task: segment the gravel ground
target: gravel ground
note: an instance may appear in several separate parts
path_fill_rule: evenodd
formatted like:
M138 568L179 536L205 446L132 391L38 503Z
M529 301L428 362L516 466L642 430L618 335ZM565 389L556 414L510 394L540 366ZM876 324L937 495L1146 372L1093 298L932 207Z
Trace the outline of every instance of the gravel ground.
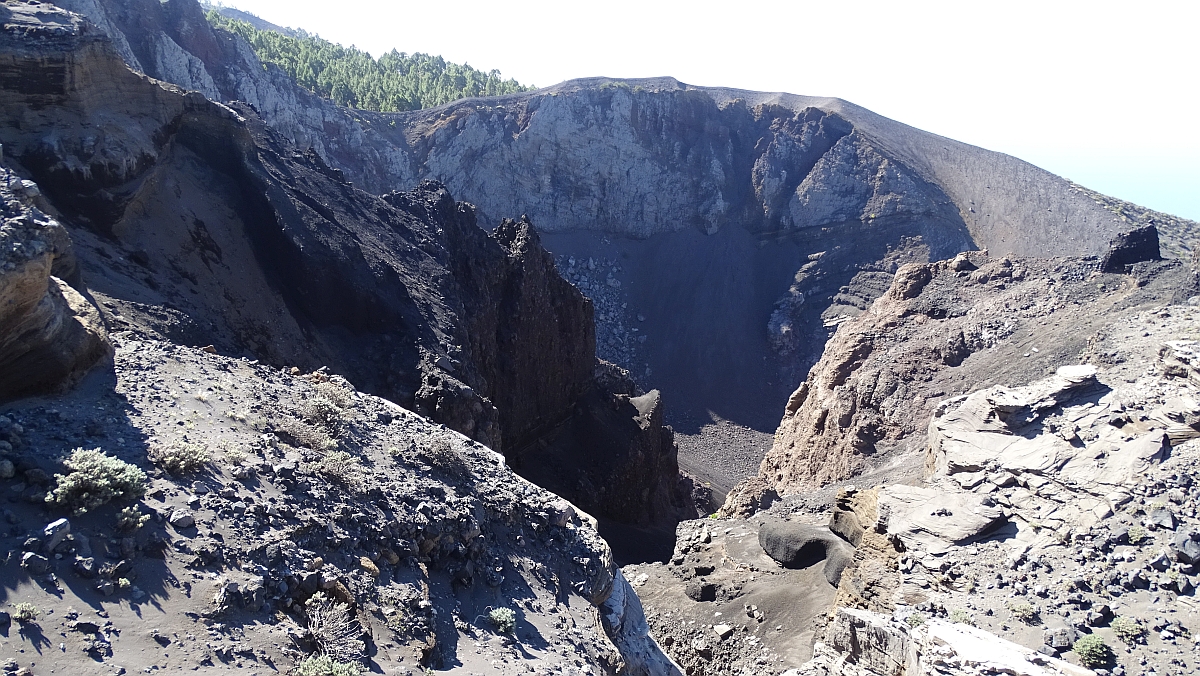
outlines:
M722 503L726 493L738 482L757 473L762 458L773 442L773 434L762 432L713 416L712 422L701 425L699 434L686 434L677 432L675 437L679 452L679 463L682 470L704 482L713 492L718 504Z

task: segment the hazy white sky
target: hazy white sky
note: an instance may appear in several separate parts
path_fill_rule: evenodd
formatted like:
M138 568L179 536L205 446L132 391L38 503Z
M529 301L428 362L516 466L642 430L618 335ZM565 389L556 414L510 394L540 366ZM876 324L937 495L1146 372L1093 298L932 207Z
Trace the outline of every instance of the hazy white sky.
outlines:
M666 2L619 0L599 4L542 1L276 0L224 0L229 4L278 24L302 28L339 43L356 45L376 55L389 50L431 53L540 86L586 76L639 77L670 75L688 83L843 98L905 123L975 145L1012 154L1099 191L1200 221L1200 3L1194 0L1056 1L814 1Z

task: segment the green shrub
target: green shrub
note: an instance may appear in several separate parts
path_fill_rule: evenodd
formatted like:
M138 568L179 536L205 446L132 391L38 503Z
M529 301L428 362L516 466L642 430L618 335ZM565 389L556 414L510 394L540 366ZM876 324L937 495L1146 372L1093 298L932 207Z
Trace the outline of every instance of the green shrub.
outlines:
M70 509L76 514L81 514L119 498L137 498L145 493L146 474L135 466L105 454L99 449L85 450L77 447L63 463L72 471L67 475L55 474L56 486L45 498L47 503Z
M955 609L950 614L950 621L956 623L962 623L973 627L975 623L972 615L964 609Z
M179 476L196 473L205 467L211 460L211 455L207 447L203 444L185 443L176 442L168 446L153 448L149 454L151 461L172 475Z
M38 608L32 604L25 602L14 604L14 610L12 614L12 619L21 624L30 624L36 621L40 614Z
M926 617L920 613L913 613L904 618L909 627L914 629L926 623Z
M1099 635L1089 634L1076 641L1072 649L1078 656L1084 667L1095 668L1105 664L1112 658L1112 651Z
M1131 545L1135 545L1140 543L1148 537L1147 531L1141 526L1136 526L1136 525L1128 529L1128 540Z
M498 632L505 634L511 634L515 630L516 620L515 612L511 608L501 607L490 610L488 614L489 619Z
M142 514L136 506L132 506L123 509L118 513L116 526L116 530L120 533L131 533L138 530L142 527L150 520L151 516L147 514Z
M1127 644L1133 644L1141 641L1147 632L1146 628L1136 619L1128 616L1118 616L1111 622L1110 626L1117 638Z
M352 662L339 662L327 655L309 656L295 667L294 672L295 676L360 676L361 671L358 665Z

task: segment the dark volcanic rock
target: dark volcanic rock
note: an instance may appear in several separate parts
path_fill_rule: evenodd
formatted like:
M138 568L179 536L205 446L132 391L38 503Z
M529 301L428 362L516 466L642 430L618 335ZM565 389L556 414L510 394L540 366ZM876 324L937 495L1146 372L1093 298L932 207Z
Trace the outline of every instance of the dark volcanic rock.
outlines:
M136 267L110 265L99 257L93 288L111 296L177 308L192 322L192 341L308 371L325 365L368 390L396 400L500 449L503 427L518 438L543 420L564 418L590 379L594 351L588 301L558 276L528 223L503 225L491 237L477 227L471 207L454 202L441 186L430 182L387 201L352 188L315 153L298 153L247 109L234 110L154 84L124 69L103 36L73 25L68 31L5 35L8 71L2 106L12 115L25 114L21 126L4 125L0 133L11 154L26 166L65 215L110 243L131 250ZM503 397L510 410L502 422L491 396ZM55 129L55 145L48 145L42 132Z
M759 529L759 544L770 557L787 568L805 568L824 561L824 574L830 585L837 587L842 572L852 559L855 550L827 529L800 523L780 521L766 521Z
M1102 258L1100 268L1105 272L1123 272L1126 266L1134 263L1157 260L1161 260L1158 229L1153 225L1145 225L1117 235L1111 240L1109 250Z
M1186 251L1197 225L1098 195L1011 157L922 132L837 99L692 86L670 78L625 81L602 78L570 81L535 92L458 101L433 109L398 114L342 109L294 84L277 66L262 66L245 40L208 26L195 0L58 0L59 4L85 13L110 36L132 67L218 100L245 100L282 136L315 154L364 189L378 194L433 178L478 207L482 224L493 224L509 213L528 213L555 254L585 260L617 252L621 269L601 272L603 299L577 277L573 280L606 310L601 317L600 353L663 391L678 431L694 435L710 413L765 433L774 426L773 414L816 360L832 327L863 312L887 288L892 274L904 263L925 263L978 247L1018 255L1103 255L1108 239L1133 223L1158 223L1166 252ZM471 397L448 394L468 387L495 402L497 389L454 374L456 381L429 382L428 404L453 420L473 419ZM726 488L752 471L763 451L745 444L731 476L710 477ZM533 433L514 420L498 422L504 435ZM952 365L966 353L952 346L938 359ZM685 310L676 300L683 289L695 300Z
M621 544L614 544L618 560L643 560L668 556L676 523L696 515L689 482L680 479L673 431L663 424L662 395L656 390L641 394L627 376L614 378L611 365L602 364L594 384L577 403L573 417L522 447L510 450L509 456L519 474L562 495L602 520L601 529L605 533L604 519L652 530L668 551L632 551Z

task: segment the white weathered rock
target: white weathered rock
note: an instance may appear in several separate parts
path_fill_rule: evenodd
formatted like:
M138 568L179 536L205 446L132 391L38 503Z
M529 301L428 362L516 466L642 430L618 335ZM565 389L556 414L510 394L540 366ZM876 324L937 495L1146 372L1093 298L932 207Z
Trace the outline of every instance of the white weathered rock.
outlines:
M71 526L70 521L66 518L61 518L52 522L45 526L43 533L46 538L46 550L52 552L71 532Z
M200 59L184 50L170 37L162 32L155 35L153 47L154 69L159 77L191 91L199 91L210 100L219 102L223 98L209 73Z
M1160 347L1159 358L1164 374L1174 377L1185 378L1195 384L1200 385L1200 342L1192 340L1175 340L1166 342Z
M1001 509L984 496L973 493L952 492L932 487L918 487L903 485L887 485L879 489L879 508L889 514L887 532L898 536L908 549L919 548L929 551L944 551L952 545L970 540L996 526L1003 517Z
M171 514L168 520L169 524L178 529L192 528L195 524L195 519L190 511L183 509L176 509Z
M940 619L932 619L915 628L887 616L863 610L839 608L827 630L825 642L817 644L814 659L789 673L799 676L968 676L992 675L1019 676L1089 676L1092 671L1034 651L977 628Z
M682 670L663 651L652 636L640 600L618 568L612 586L612 592L606 600L598 606L606 634L626 662L626 668L630 674L648 674L670 676L682 676Z

